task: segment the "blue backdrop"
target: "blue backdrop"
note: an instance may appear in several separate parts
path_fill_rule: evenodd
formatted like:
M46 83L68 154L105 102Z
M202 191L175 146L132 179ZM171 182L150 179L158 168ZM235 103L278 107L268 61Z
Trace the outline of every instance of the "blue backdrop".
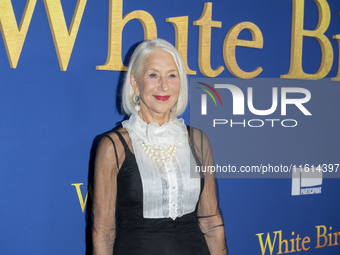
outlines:
M66 72L61 70L45 6L59 1L52 0L37 0L16 68L11 68L4 41L4 29L8 17L0 11L1 34L3 38L0 42L0 190L1 194L0 227L0 251L4 254L84 254L86 249L86 204L92 199L88 185L91 147L95 136L112 128L125 117L119 111L119 100L117 95L124 72L111 70L96 70L96 66L105 65L108 53L110 1L87 0ZM233 137L233 146L225 144L224 163L240 164L244 159L261 157L263 164L281 164L278 159L289 159L294 152L294 164L338 164L339 147L337 147L339 124L337 119L340 108L337 100L339 81L329 81L337 75L339 56L338 42L331 36L340 34L340 2L336 0L283 0L279 1L257 0L212 0L212 21L221 21L221 28L211 28L211 66L213 70L222 65L224 69L216 78L236 78L227 68L223 58L223 42L228 32L234 25L246 21L256 24L263 36L263 49L236 47L237 62L241 69L249 72L260 66L263 70L256 78L273 78L285 80L284 87L298 87L295 80L279 78L289 72L291 53L293 3L304 4L304 29L313 30L317 27L319 18L318 3L330 7L330 23L325 35L332 45L334 60L324 83L305 80L303 87L311 91L312 96L306 107L312 113L307 122L302 121L297 136L290 136L295 147L314 140L325 162L314 162L315 150L309 155L305 146L300 159L298 150L291 151L289 146L280 146L287 135L283 127L261 131L261 146L254 148L248 138L259 134L251 128L237 129L225 128L223 141L228 141L228 137ZM298 176L299 188L290 178L218 178L220 206L223 212L228 246L230 255L296 253L337 255L340 251L340 184L339 179L322 178L315 186L304 182L304 176ZM205 78L199 68L199 27L192 24L202 16L205 1L199 0L179 1L133 0L112 0L111 3L123 2L123 15L136 10L144 10L152 16L157 26L157 37L165 39L175 45L175 28L165 19L171 17L188 16L188 67L197 73L188 78ZM133 47L144 39L143 25L135 19L128 22L123 29L121 54L125 64ZM315 38L304 37L302 63L304 72L313 74L318 71L322 56L320 44ZM65 21L69 28L77 4L77 0L61 0ZM18 26L25 10L26 0L14 0L12 4ZM267 144L271 144L274 138L276 146L271 149L272 154L282 156L266 163L266 157L262 157ZM303 190L312 187L320 188L317 194L303 195ZM239 38L251 40L250 31L241 31ZM8 6L9 0L0 0L0 9ZM182 117L190 123L189 107ZM253 84L241 88L246 96L246 87L257 88ZM232 113L227 112L225 119L232 119ZM292 192L292 188L298 188L299 194ZM298 121L306 118L300 113ZM320 123L315 130L312 123ZM264 93L263 100L271 97ZM191 101L201 99L191 96ZM262 94L254 94L258 100ZM263 109L270 108L270 102ZM248 165L254 163L246 160Z

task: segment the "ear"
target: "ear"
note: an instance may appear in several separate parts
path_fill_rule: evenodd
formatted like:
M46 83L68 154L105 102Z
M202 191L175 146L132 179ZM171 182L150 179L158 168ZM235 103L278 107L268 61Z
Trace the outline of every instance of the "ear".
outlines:
M140 94L139 91L136 78L135 75L131 74L130 75L130 83L133 89L135 94L139 95Z

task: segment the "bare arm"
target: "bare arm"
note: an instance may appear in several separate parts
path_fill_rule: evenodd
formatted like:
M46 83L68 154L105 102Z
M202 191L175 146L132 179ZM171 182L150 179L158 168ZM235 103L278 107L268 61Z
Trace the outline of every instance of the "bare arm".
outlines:
M112 142L108 137L103 137L98 146L95 164L93 200L93 207L92 214L93 224L92 229L93 251L93 255L112 255L116 232L115 214L116 206L117 180L118 168L116 156L122 153L117 152Z

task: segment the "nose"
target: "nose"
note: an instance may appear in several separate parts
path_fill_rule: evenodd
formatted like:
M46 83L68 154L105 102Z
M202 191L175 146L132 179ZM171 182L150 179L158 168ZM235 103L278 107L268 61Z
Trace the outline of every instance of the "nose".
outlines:
M159 90L162 91L168 91L169 87L167 79L165 77L161 77L159 80Z

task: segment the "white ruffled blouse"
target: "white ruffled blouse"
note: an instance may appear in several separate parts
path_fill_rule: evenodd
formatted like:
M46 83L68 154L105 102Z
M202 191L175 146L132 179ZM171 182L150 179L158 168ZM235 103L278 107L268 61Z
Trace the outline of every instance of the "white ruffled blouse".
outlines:
M143 190L143 218L170 218L174 219L194 211L200 194L200 176L195 170L195 161L188 142L188 138L187 129L183 119L172 119L167 123L160 126L154 122L147 124L137 115L132 114L128 120L123 121L122 125L128 132L131 139L134 152L141 177ZM140 141L144 142L149 147L161 146L168 147L171 145L177 145L176 155L168 162L157 162L149 157L141 146Z

